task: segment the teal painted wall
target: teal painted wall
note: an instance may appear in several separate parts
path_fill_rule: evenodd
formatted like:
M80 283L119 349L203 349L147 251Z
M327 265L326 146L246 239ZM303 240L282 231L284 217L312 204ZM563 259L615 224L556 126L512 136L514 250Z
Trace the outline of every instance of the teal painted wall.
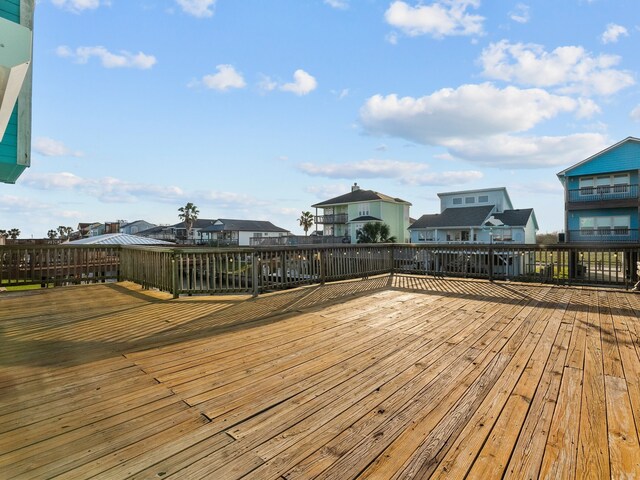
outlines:
M568 177L591 175L603 173L621 172L640 169L640 141L629 140L616 148L608 151L583 164L569 170L564 174Z
M0 144L0 178L3 178L12 183L18 178L25 168L24 166L16 164L18 153L18 106L16 103L3 138ZM2 0L0 3L0 17L16 23L20 23L20 0Z

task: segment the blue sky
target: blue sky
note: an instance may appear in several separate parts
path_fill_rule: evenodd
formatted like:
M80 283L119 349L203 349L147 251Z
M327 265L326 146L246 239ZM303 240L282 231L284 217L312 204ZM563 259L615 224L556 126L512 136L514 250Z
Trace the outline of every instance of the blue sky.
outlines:
M392 1L364 0L41 0L37 3L34 33L34 57L32 166L15 185L0 184L0 228L20 228L24 238L45 236L48 229L80 222L142 219L166 225L178 222L177 209L189 201L198 205L201 218L264 219L301 234L296 218L313 204L348 191L352 183L410 201L412 218L439 211L437 192L506 186L516 208L535 208L541 231L560 230L563 223L563 195L555 173L628 136L640 136L639 40L640 14L636 0L491 1L485 0Z

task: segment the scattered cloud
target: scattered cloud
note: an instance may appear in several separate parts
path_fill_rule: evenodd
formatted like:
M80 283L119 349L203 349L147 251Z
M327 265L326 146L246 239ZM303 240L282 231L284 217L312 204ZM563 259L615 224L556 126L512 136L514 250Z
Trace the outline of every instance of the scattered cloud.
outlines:
M363 161L338 164L327 164L321 165L305 163L298 166L301 172L311 176L339 179L392 178L398 179L401 183L409 185L433 186L450 185L466 183L482 178L482 172L472 171L431 172L428 164L423 163L388 160L369 159Z
M397 32L390 32L385 36L385 40L392 45L397 45L398 41L398 36Z
M219 91L227 91L231 89L240 89L245 87L246 83L241 73L235 70L234 66L227 64L216 65L217 73L203 76L201 80L190 83L189 86L193 87L194 86L202 85L207 88Z
M543 87L555 87L559 93L588 95L611 95L622 89L635 84L634 76L626 71L613 68L620 63L620 57L613 55L594 55L577 46L569 46L559 47L550 52L545 51L543 46L534 44L510 43L505 39L484 49L479 60L483 68L483 75L489 78L528 86Z
M84 153L80 151L75 151L66 146L63 142L46 137L37 137L33 143L33 150L42 155L52 157L63 157L67 156L76 157L80 157L84 156Z
M564 136L517 136L505 134L491 136L469 140L461 138L450 142L447 146L448 150L454 157L488 167L508 167L516 169L536 168L571 165L606 147L607 139L604 135L592 133L583 133Z
M52 4L57 7L61 8L74 13L81 13L86 10L92 10L96 9L102 5L110 6L110 1L90 0L52 0Z
M324 185L314 185L306 187L305 191L313 195L317 198L323 200L341 195L350 192L350 187L346 184L326 184Z
M348 88L344 88L344 89L338 91L336 90L331 90L331 93L336 96L337 96L340 101L350 95L348 94L350 93Z
M267 92L275 90L278 86L277 82L273 80L269 76L262 74L260 74L260 80L258 83L258 88L263 91Z
M638 122L640 122L640 105L639 103L630 113L630 117L634 120Z
M299 96L306 95L317 88L317 82L314 77L302 69L299 69L294 72L294 81L290 83L286 83L280 87L281 90L294 93Z
M176 3L180 6L184 13L191 15L198 18L207 18L213 16L213 9L215 6L216 0L176 0Z
M64 58L73 58L77 63L84 64L88 63L91 57L95 57L99 58L103 67L108 68L126 68L149 69L158 62L153 55L148 55L141 52L134 54L123 50L116 54L108 51L104 46L85 46L79 47L74 50L67 46L59 46L56 50L57 55Z
M74 191L94 197L105 203L132 203L144 199L159 201L174 201L183 198L184 192L179 187L154 185L130 182L111 177L96 179L83 178L69 172L51 173L45 173L29 172L24 178L21 184L28 187L40 190Z
M393 1L385 13L385 19L387 23L397 28L407 35L412 36L428 35L434 38L439 39L449 36L460 35L465 36L482 34L484 17L469 13L468 8L478 8L481 0L439 0L427 5L419 4L414 7L403 1Z
M347 0L324 0L324 3L332 8L344 10L349 8L349 1Z
M515 8L508 14L513 21L524 24L528 23L530 20L530 8L527 4L520 3L515 6Z
M370 134L398 137L426 145L445 147L452 157L487 166L511 165L515 168L533 168L564 164L588 157L588 152L599 151L606 142L604 136L599 134L582 134L554 137L538 137L521 135L543 122L564 113L572 113L579 118L597 111L597 106L590 100L579 100L566 96L553 95L543 89L520 89L512 86L500 89L489 83L475 85L464 85L456 89L443 89L421 98L376 95L368 99L360 111L360 122Z
M394 136L429 145L440 145L461 136L471 138L510 132L522 132L530 129L542 121L550 119L561 113L581 111L587 108L571 97L554 95L540 89L520 89L516 87L507 87L501 90L490 83L462 85L456 89L448 88L439 90L430 95L418 98L410 97L399 97L394 94L385 96L377 95L370 97L360 111L360 120L368 132L375 134Z
M376 147L375 148L376 151L386 151L388 150L388 146L385 144L381 144Z
M613 23L609 23L601 36L601 42L604 44L617 43L620 37L625 36L625 37L629 36L627 29L623 26Z

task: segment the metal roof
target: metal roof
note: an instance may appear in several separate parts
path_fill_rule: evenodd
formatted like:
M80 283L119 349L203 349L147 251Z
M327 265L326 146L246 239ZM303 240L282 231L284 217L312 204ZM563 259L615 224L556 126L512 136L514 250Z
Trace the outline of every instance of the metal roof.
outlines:
M111 234L106 234L89 237L69 242L66 244L73 245L174 245L173 243L151 238L125 234L121 233L113 233Z

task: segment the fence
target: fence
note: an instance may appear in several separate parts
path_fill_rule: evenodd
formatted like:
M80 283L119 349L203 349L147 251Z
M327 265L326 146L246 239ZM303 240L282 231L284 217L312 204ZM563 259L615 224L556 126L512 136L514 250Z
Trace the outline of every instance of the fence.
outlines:
M608 285L630 288L637 281L636 264L640 259L640 245L603 246L599 245L562 245L546 246L524 245L451 245L380 244L376 245L349 245L252 248L171 248L124 246L97 247L91 246L0 247L0 287L25 284L58 285L101 282L112 280L130 280L148 288L155 288L175 294L259 293L290 288L298 286L386 273L396 273L514 280L561 284Z

